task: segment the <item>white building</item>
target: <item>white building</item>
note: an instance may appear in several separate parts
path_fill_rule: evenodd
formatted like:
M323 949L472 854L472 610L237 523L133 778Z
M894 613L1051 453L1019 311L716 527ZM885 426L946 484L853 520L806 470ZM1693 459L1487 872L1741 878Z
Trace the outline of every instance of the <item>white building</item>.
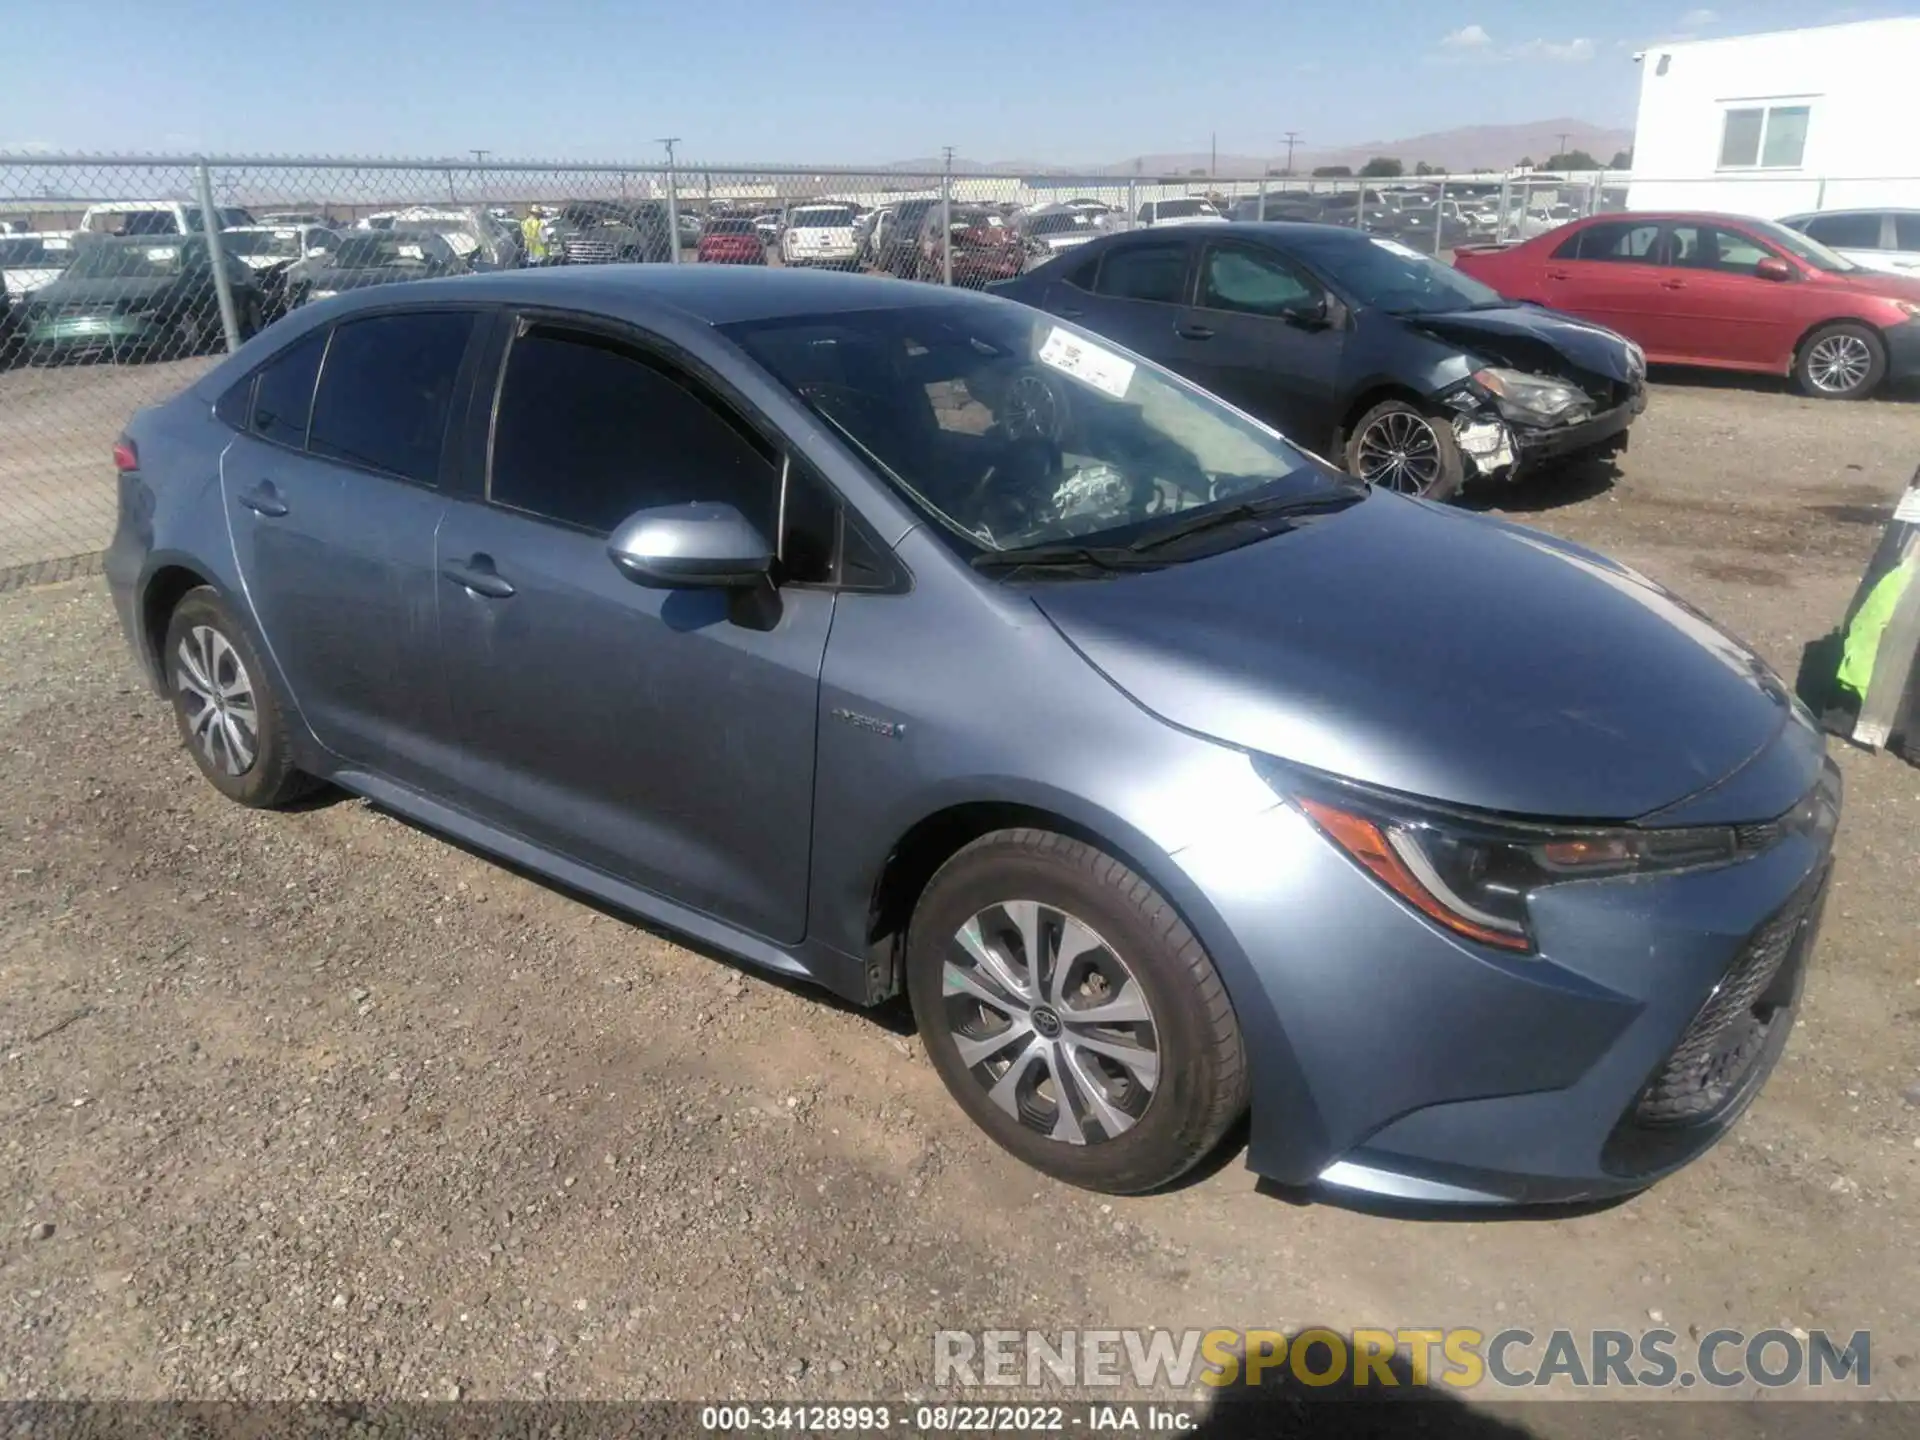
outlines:
M1920 18L1899 18L1651 47L1638 57L1642 70L1629 205L1633 209L1708 209L1773 217L1806 210L1888 205L1920 207L1920 129L1912 100L1920 80Z

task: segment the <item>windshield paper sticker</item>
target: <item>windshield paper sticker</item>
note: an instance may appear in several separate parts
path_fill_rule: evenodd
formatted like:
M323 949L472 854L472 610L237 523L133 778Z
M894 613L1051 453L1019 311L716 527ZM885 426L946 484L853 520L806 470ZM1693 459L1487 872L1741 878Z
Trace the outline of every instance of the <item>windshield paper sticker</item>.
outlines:
M417 244L401 244L396 247L396 254L402 258L418 260L423 258L423 247Z
M147 260L151 262L162 263L174 260L178 254L178 247L174 246L148 247L144 253Z
M1118 399L1125 399L1136 370L1135 364L1061 328L1054 327L1037 354L1040 361Z
M1371 240L1373 244L1386 251L1402 258L1420 260L1428 258L1412 248L1393 240L1375 237Z

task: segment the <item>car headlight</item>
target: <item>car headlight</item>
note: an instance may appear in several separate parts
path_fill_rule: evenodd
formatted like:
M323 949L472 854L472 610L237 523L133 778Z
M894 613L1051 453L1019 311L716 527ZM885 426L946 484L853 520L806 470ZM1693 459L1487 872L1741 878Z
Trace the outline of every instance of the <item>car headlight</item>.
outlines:
M1551 420L1587 402L1587 397L1575 387L1562 381L1515 370L1495 367L1478 370L1471 376L1472 380L1496 399L1504 411L1510 408L1520 413L1516 418L1536 417Z
M1623 340L1628 357L1630 374L1642 378L1646 375L1647 367L1644 349L1637 343L1630 340Z
M1343 787L1317 786L1310 792L1292 789L1292 801L1335 846L1402 901L1455 934L1503 950L1530 954L1537 948L1529 910L1530 897L1551 886L1598 878L1669 872L1722 865L1765 849L1792 833L1830 833L1838 819L1837 775L1814 788L1793 811L1766 825L1665 828L1536 826L1485 818Z

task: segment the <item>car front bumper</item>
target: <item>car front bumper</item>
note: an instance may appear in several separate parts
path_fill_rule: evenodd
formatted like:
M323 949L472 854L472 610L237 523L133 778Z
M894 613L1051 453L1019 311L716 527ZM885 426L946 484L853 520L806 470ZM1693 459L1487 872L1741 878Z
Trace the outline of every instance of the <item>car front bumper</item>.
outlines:
M1285 803L1262 816L1257 831L1194 847L1175 858L1218 911L1255 982L1232 987L1254 1070L1249 1167L1285 1185L1431 1204L1511 1205L1589 1201L1635 1192L1697 1157L1730 1129L1763 1085L1786 1044L1826 896L1832 834L1791 833L1737 863L1711 869L1553 886L1534 897L1539 954L1521 957L1480 947L1434 927L1367 876ZM1826 761L1822 780L1838 805L1838 772Z
M1920 380L1920 318L1886 328L1885 334L1887 353L1887 378L1890 383L1903 384Z
M24 342L31 349L45 351L82 352L151 344L167 335L166 327L153 316L142 314L95 315L80 314L34 319L24 329Z
M1647 407L1647 391L1642 384L1622 403L1576 424L1547 427L1530 426L1506 419L1490 406L1480 413L1460 416L1453 426L1471 477L1510 481L1524 476L1538 466L1574 455L1604 451L1615 452L1626 448L1630 426Z

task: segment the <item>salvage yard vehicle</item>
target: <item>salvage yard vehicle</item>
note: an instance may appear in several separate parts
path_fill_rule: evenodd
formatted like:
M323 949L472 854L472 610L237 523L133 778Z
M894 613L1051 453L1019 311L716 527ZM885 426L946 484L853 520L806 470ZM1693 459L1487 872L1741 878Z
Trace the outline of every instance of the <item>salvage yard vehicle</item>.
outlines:
M280 317L296 303L291 292L295 268L305 261L323 260L339 243L339 236L329 228L309 225L271 226L261 225L220 232L221 248L251 268L262 291L264 320L270 322Z
M433 230L411 230L396 226L387 230L348 233L333 251L293 267L287 278L286 289L289 308L329 299L345 292L399 283L469 273L469 260L456 252L442 235Z
M1538 303L1597 322L1635 340L1654 363L1704 367L1792 377L1803 393L1819 398L1859 400L1886 384L1920 377L1920 278L1880 273L1855 264L1811 238L1783 225L1749 217L1687 212L1593 216L1512 248L1459 250L1454 265L1513 299Z
M1855 264L1871 270L1880 270L1895 274L1920 275L1920 209L1861 209L1825 211L1782 217L1779 223L1806 235Z
M669 211L664 202L573 201L562 207L552 223L550 248L553 260L568 264L668 262L674 254Z
M860 247L855 235L855 215L852 207L842 204L797 206L790 211L779 239L782 264L793 267L814 265L850 268L858 264Z
M347 296L297 313L131 423L115 447L120 519L103 567L124 632L206 781L239 804L272 807L328 780L416 822L749 963L872 1005L906 993L931 1062L964 1111L1007 1151L1066 1182L1124 1193L1164 1186L1207 1156L1250 1110L1248 1163L1271 1179L1432 1201L1533 1202L1629 1193L1697 1157L1744 1112L1786 1045L1825 893L1840 791L1819 732L1761 660L1651 582L1575 544L1356 483L1180 377L1060 318L959 289L775 269L689 266L533 269Z
M1225 218L1210 201L1196 196L1143 202L1138 208L1135 219L1141 227L1221 223Z
M947 244L944 256L941 241L942 212L937 208L929 211L921 229L918 279L939 282L950 271L952 284L974 288L1019 276L1026 262L1026 252L1017 231L996 211L976 206L951 206L946 213Z
M74 254L71 234L63 232L31 232L0 236L0 284L8 294L22 300L31 292L60 277L71 263Z
M172 200L135 200L114 202L89 206L83 213L77 229L81 234L115 236L173 235L199 233L205 229L202 210L197 203ZM221 229L255 225L254 217L243 207L218 207L215 212Z
M1270 223L1122 235L1092 242L994 291L1073 320L1188 377L1319 454L1341 457L1350 474L1376 485L1437 500L1450 497L1469 479L1512 480L1545 461L1618 451L1646 401L1644 364L1636 345L1595 326L1504 301L1493 290L1396 241L1329 225Z
M204 236L91 237L76 247L73 260L60 278L34 291L23 306L19 326L23 348L34 363L103 353L117 359L175 359L203 352L221 339L222 324L212 260ZM264 295L251 270L232 255L222 256L241 334L249 337L263 325Z
M696 258L703 263L743 264L762 265L767 263L765 245L753 221L745 218L717 217L706 222L696 250Z

